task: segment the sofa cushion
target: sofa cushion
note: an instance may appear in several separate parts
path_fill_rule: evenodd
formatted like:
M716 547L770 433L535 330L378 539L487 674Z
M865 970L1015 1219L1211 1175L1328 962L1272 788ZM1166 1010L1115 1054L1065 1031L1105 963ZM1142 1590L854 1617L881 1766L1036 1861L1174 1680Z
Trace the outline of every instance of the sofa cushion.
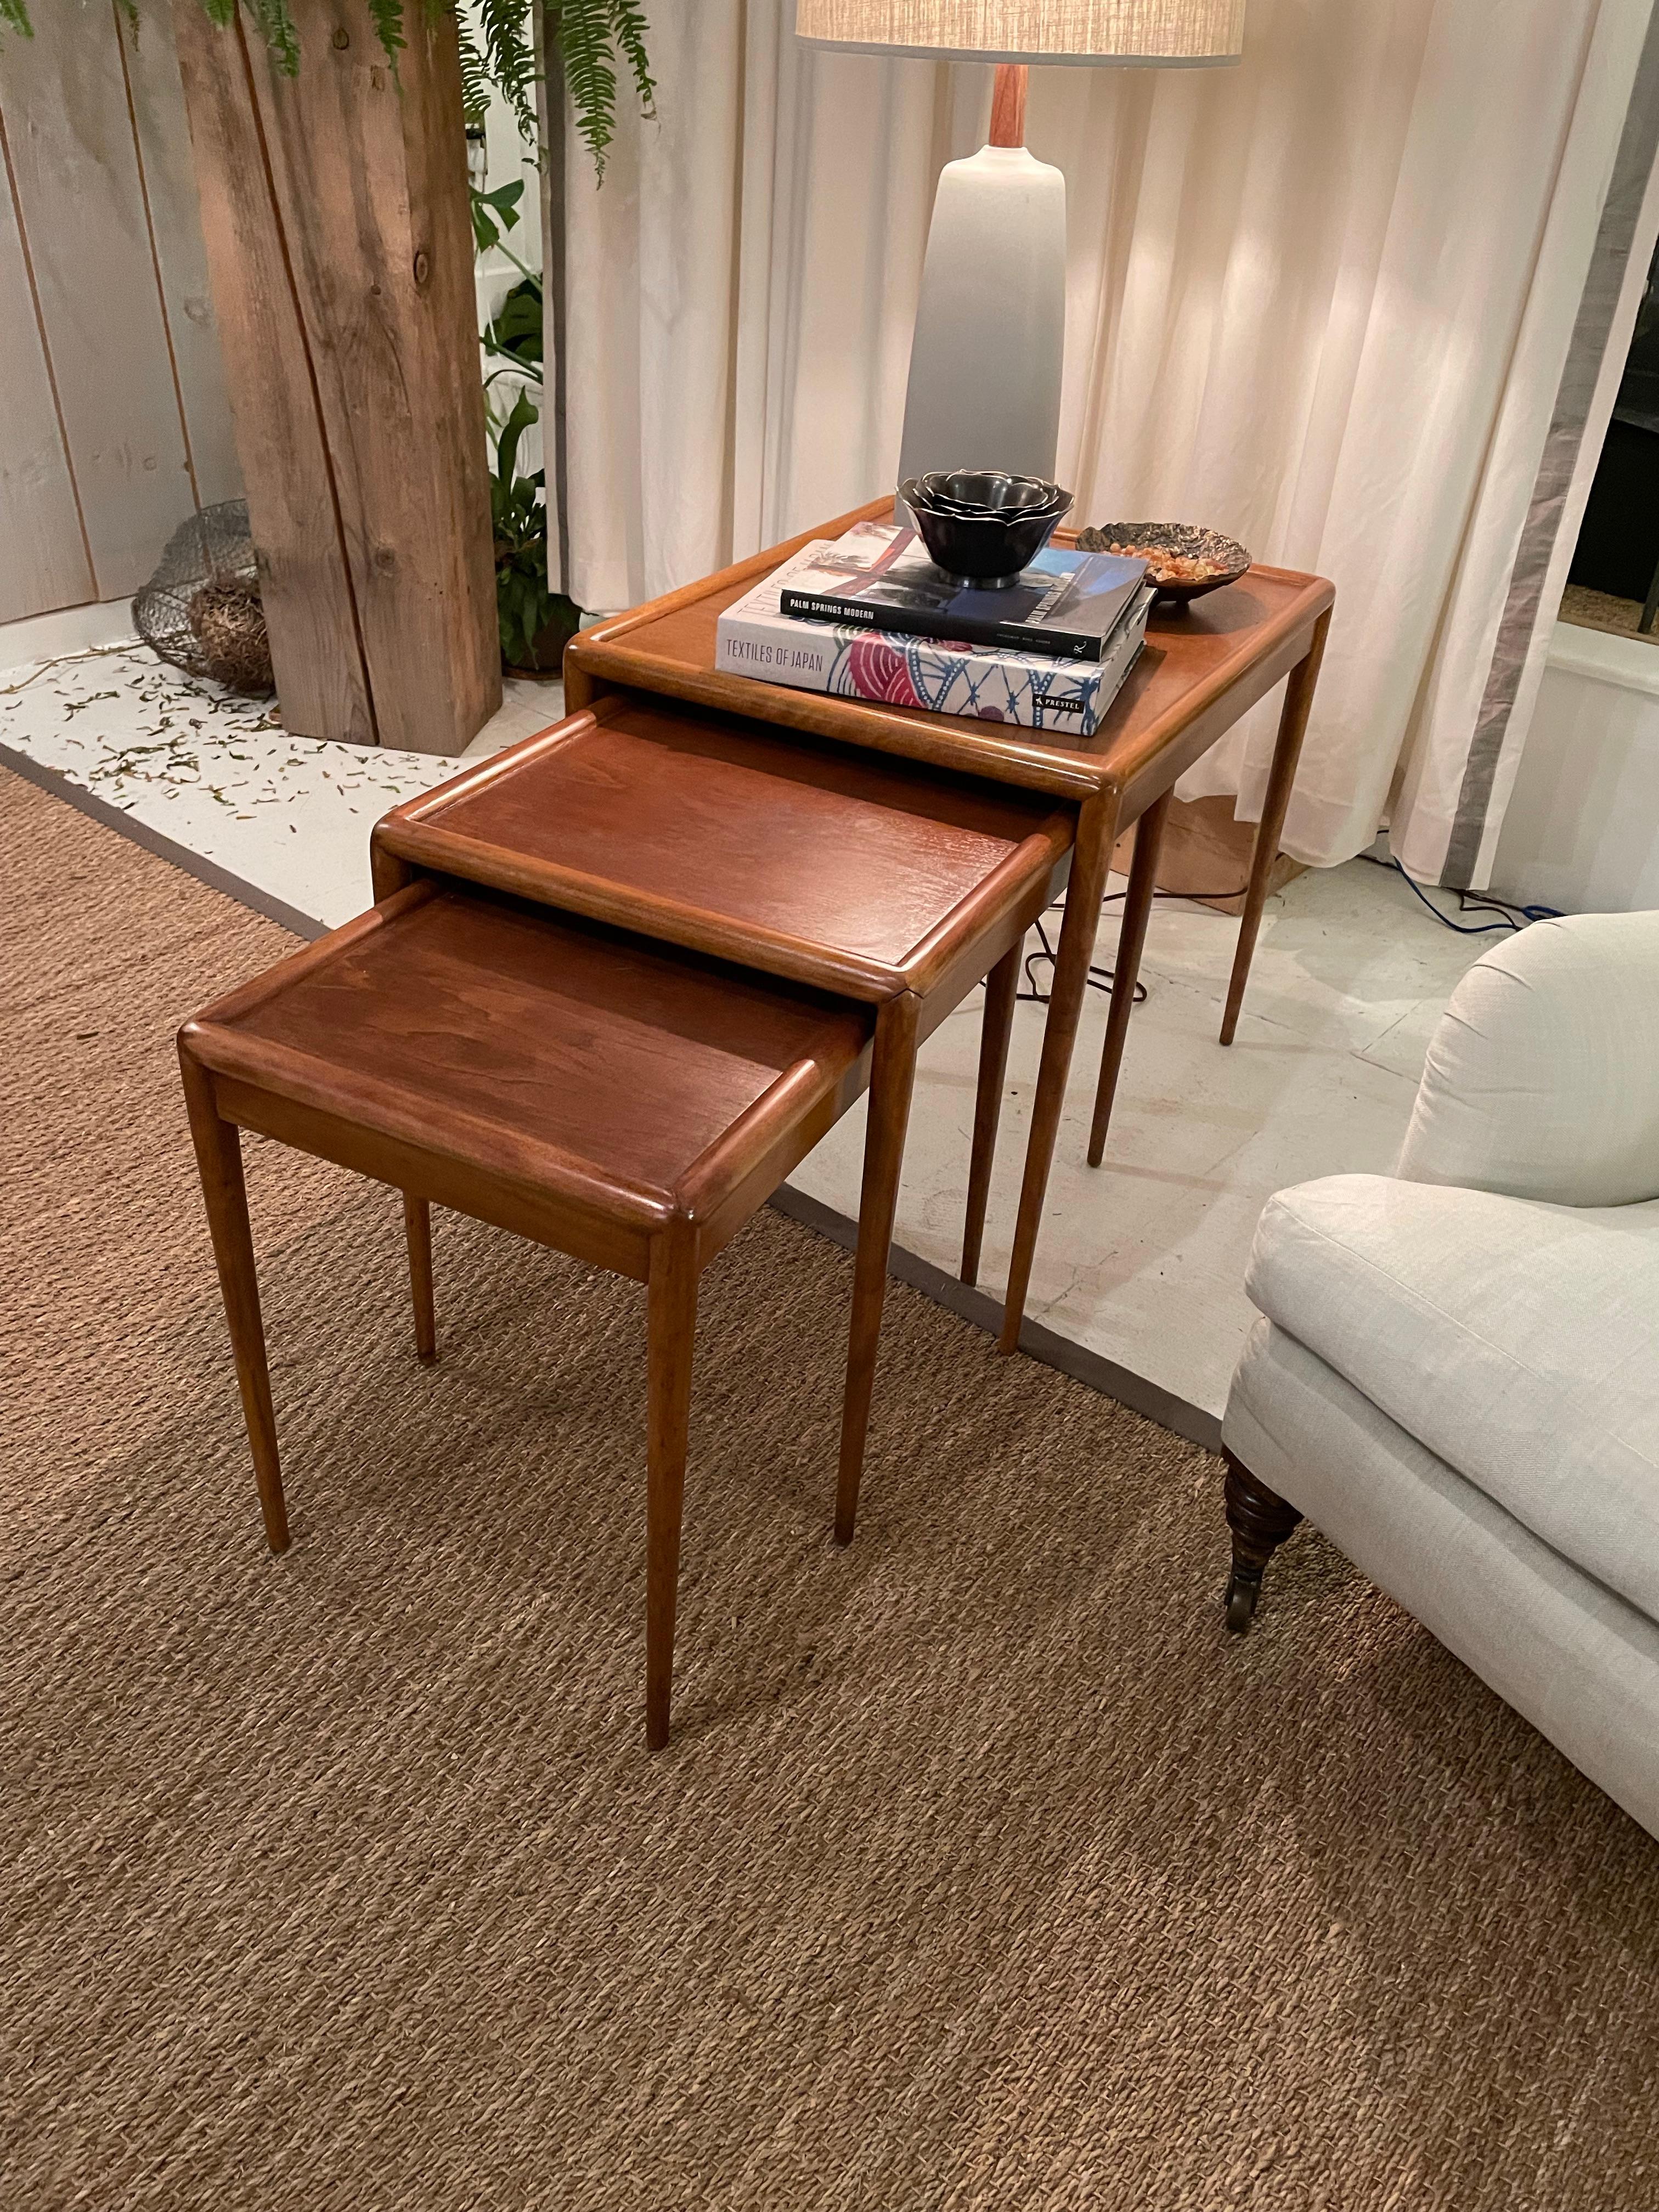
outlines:
M1600 1209L1571 1208L1372 1176L1343 1176L1299 1185L1270 1200L1257 1231L1247 1285L1255 1304L1407 1431L1570 1559L1659 1620L1659 1201Z

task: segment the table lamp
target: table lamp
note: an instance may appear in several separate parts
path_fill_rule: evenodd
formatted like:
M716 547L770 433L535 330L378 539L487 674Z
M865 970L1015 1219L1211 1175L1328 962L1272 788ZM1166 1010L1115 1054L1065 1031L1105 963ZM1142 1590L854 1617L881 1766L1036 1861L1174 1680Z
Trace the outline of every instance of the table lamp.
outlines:
M1060 171L1036 161L1023 144L1028 64L1158 67L1214 65L1236 62L1241 54L1245 0L797 0L796 34L811 45L866 53L996 62L989 143L971 157L948 163L941 173L931 223L913 339L898 480L935 469L994 467L1052 480L1056 465L1066 302L1066 189Z

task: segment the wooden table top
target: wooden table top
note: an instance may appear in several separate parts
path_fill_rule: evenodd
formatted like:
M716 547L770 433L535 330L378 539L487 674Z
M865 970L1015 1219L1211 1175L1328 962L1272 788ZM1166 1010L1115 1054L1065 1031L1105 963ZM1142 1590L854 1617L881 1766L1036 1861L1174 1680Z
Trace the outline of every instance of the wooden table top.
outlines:
M386 817L374 830L375 848L433 872L473 880L865 1000L927 994L998 915L1043 896L1073 836L1074 814L1048 796L956 777L659 698L614 694Z
M1120 819L1129 821L1304 657L1315 623L1334 599L1332 584L1317 576L1256 565L1237 583L1177 610L1154 611L1145 650L1099 730L1088 739L787 689L714 670L717 617L789 555L814 538L836 538L857 521L890 514L891 500L882 500L836 519L709 578L577 634L566 659L578 680L639 687L829 738L1078 799L1111 787L1127 800Z
M711 1212L764 1165L769 1153L831 1094L856 1095L872 1018L867 1009L502 900L416 884L203 1012L184 1033L191 1054L216 1072L386 1136L541 1189L611 1219L650 1229L677 1213Z

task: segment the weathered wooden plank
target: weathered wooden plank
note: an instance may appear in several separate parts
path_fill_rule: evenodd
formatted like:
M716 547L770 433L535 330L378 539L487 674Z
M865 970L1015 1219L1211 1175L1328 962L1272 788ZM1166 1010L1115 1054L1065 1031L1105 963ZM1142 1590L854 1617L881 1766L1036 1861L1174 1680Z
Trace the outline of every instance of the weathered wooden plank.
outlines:
M197 0L174 0L173 25L200 197L202 222L237 444L260 563L263 594L283 722L298 734L360 743L376 743L377 733L356 625L353 586L343 545L320 413L252 91L250 61L240 22L223 32L208 21Z
M116 12L166 317L198 501L204 505L240 496L243 488L211 295L179 61L171 23L166 13L147 5L136 28L118 6Z
M169 534L195 504L158 290L112 7L35 9L35 37L8 41L0 93L18 207L100 598L111 599L131 591L148 576Z
M0 162L0 623L90 601L96 589L78 520L74 489L57 414L5 162Z
M409 40L395 81L377 42L364 0L297 0L302 55L297 80L283 79L262 52L251 58L255 88L327 441L380 742L446 755L463 749L501 698L459 69L453 19L408 10Z

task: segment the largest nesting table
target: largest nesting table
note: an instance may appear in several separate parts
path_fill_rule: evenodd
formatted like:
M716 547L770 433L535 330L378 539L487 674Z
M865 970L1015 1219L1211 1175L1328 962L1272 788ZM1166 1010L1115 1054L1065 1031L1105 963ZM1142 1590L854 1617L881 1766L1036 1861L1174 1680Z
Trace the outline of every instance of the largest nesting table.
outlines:
M1240 582L1149 624L1146 648L1098 732L1087 740L891 706L782 689L715 669L716 627L720 613L802 545L891 513L891 500L875 501L736 565L579 634L566 651L566 707L586 708L607 695L667 696L842 745L864 748L1048 797L1073 824L1074 851L1044 1036L1004 1310L1002 1349L1017 1348L1049 1174L1114 844L1123 830L1138 824L1090 1143L1091 1164L1098 1164L1125 1039L1170 799L1176 780L1283 679L1289 678L1259 825L1221 1029L1224 1045L1233 1038L1310 712L1334 595L1332 584L1316 575L1255 565Z

